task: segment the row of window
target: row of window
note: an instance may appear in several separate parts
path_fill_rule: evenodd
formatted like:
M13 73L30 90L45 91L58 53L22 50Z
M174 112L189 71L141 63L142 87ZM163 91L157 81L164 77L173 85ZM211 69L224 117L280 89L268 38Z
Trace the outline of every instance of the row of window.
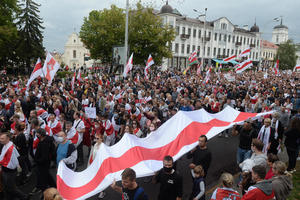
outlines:
M239 42L242 44L246 45L253 44L257 44L258 47L259 45L259 40L256 40L256 39L244 36L233 36L225 34L217 33L215 33L214 36L214 41L218 41L216 40L227 42L233 42L231 43ZM183 27L182 28L181 34L184 34L191 35L192 29L190 28L187 29L187 33L186 33L186 29L187 28ZM193 29L193 37L196 38L197 36L197 29ZM211 38L211 32L209 31L207 36L206 31L205 31L203 35L203 36L206 35L206 37ZM176 26L176 32L178 36L180 31L180 26ZM201 29L199 29L198 32L198 38L201 38Z
M233 49L228 49L222 48L224 49L214 47L213 50L213 56L216 57L219 55L227 55L225 56L237 55L241 53L241 50ZM195 51L196 50L196 46L194 45L192 45L192 49L190 45L187 45L185 50L185 44L181 44L181 54L190 54L190 53ZM197 50L198 56L201 55L200 52L202 50L204 50L204 52L203 52L205 56L210 56L211 49L209 48L211 47L204 48L204 49L199 46L197 46ZM251 53L250 58L257 59L258 59L258 53L253 53L253 56ZM175 53L179 53L179 45L177 42L175 45ZM207 50L207 52L205 52L206 48ZM172 47L171 45L170 47Z
M268 58L273 58L274 54L270 52L263 52L263 57Z

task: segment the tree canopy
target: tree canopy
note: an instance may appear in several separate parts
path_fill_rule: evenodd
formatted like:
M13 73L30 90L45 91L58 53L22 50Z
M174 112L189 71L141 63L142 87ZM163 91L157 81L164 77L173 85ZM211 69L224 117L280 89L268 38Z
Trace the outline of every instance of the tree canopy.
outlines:
M144 65L150 53L154 59L156 64L161 64L163 57L171 57L172 55L169 45L175 36L175 32L173 28L163 24L162 19L153 13L153 8L143 6L138 2L135 9L130 9L129 16L129 35L128 33L129 54L134 53L134 64ZM123 45L125 40L124 36L125 32L125 14L124 10L114 5L112 5L110 9L106 9L98 11L93 11L89 13L89 17L85 17L80 32L80 37L85 46L90 50L91 57L95 59L100 59L105 63L111 63L112 59L112 48L116 45Z
M297 59L296 52L296 47L291 40L288 40L287 42L280 44L275 57L275 62L278 58L279 60L279 68L283 70L288 69L292 69L295 67Z

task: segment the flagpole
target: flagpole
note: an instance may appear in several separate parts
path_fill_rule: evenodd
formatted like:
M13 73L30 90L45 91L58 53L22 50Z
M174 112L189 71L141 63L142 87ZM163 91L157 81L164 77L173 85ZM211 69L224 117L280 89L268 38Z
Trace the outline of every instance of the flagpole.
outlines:
M125 57L127 63L128 55L128 23L129 7L129 0L126 0L126 15L125 30ZM125 70L126 64L126 62L123 69L124 70Z

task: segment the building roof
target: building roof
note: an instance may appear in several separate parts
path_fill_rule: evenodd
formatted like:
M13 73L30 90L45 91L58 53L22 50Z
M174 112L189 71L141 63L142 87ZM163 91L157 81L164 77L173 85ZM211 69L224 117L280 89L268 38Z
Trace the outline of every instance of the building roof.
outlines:
M255 24L250 28L250 32L259 32L259 28L256 24L256 21Z
M288 29L288 27L284 25L281 24L276 26L275 25L274 29L278 29L283 28Z
M255 35L254 33L249 31L250 30L246 30L242 28L235 27L234 30L234 32L239 32L248 34Z
M271 42L266 40L262 40L262 44L261 42L262 48L269 48L278 49L278 46Z
M173 8L168 4L168 0L164 6L163 5L160 11L160 13L164 14L162 13L168 13L173 14Z

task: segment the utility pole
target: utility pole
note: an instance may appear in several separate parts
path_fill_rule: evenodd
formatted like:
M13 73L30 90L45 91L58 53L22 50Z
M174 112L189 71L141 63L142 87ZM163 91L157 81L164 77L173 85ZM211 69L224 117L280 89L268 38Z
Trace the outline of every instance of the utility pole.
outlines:
M125 65L123 69L124 70L125 70L126 62L127 64L128 54L128 23L129 7L129 0L126 0L126 15L125 30L125 56L126 60L125 61Z
M203 47L203 60L202 61L204 67L205 50L206 38L206 16L207 8L205 8L204 21L204 32Z

